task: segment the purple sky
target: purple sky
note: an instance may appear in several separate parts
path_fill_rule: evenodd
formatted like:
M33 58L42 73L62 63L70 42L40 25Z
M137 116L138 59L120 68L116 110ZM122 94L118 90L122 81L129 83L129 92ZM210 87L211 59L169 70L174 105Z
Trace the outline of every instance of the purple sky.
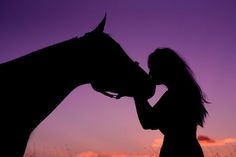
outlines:
M0 7L0 63L5 62L36 50L83 34L92 30L107 12L107 23L104 30L118 41L130 57L138 62L147 71L147 57L156 47L170 47L177 51L187 61L194 72L199 83L207 95L211 103L206 106L210 114L203 129L199 128L198 134L206 135L216 139L231 137L236 138L236 127L235 123L236 115L236 69L236 17L236 0L201 0L195 1L191 0L152 0L148 1L142 0L121 0L117 1L111 0L70 0L51 1L45 0L36 1L24 0L19 1L7 0L0 0ZM29 142L29 148L33 147L39 151L42 149L48 151L59 151L63 154L68 147L72 152L79 152L91 150L103 152L145 152L154 139L162 137L159 131L144 131L139 124L132 99L127 97L120 100L113 100L93 91L89 85L76 88L60 105L33 133Z

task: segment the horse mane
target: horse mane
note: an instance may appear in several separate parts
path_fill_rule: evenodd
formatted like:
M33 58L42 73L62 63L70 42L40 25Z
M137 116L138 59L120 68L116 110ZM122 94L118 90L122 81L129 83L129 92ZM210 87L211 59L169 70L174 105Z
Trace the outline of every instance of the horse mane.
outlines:
M30 52L24 55L14 59L0 64L1 67L1 65L5 65L12 64L22 62L26 62L27 60L31 60L31 58L37 58L41 56L42 57L46 57L44 56L51 57L55 57L55 52L57 56L58 55L60 54L61 50L68 49L68 46L71 45L76 44L76 42L79 38L77 37L75 37L61 42L59 42L55 44L50 45L40 49ZM51 53L48 53L49 52Z

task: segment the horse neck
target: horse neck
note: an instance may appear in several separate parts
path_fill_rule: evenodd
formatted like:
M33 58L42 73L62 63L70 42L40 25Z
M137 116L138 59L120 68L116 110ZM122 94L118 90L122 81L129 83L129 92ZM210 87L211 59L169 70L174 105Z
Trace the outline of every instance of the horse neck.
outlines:
M9 62L5 63L3 67L8 75L8 71L11 71L11 76L13 79L15 74L18 76L14 78L22 79L27 79L28 76L31 76L31 79L44 80L41 78L46 77L50 80L54 80L63 83L67 83L70 88L74 88L77 86L88 83L89 79L85 64L86 59L84 57L84 52L81 52L80 48L80 42L77 42L77 38L74 38L48 47L47 47L31 53L27 55L21 57ZM75 49L75 44L77 44ZM76 50L77 52L72 52ZM77 58L75 58L75 53ZM21 74L20 76L17 74Z

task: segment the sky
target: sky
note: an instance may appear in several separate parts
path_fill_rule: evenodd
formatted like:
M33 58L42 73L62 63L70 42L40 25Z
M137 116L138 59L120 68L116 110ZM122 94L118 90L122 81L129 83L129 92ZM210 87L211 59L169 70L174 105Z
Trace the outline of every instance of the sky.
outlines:
M186 61L192 69L199 84L202 88L211 103L206 105L209 115L206 120L204 128L198 128L199 140L205 152L210 157L217 153L221 155L236 153L236 127L235 123L236 115L236 69L236 43L236 0L151 0L147 1L143 0L99 0L62 0L54 1L42 0L38 1L24 0L19 1L7 0L0 0L0 64L9 61L47 46L75 37L79 37L94 29L106 13L107 17L105 32L117 41L132 59L139 62L141 67L148 72L147 59L148 55L158 47L170 47L179 53ZM95 157L99 156L123 157L150 156L158 153L163 135L158 131L143 130L139 123L132 98L125 97L118 100L112 99L94 91L90 85L82 85L73 90L59 105L32 133L27 146L25 157L32 155L39 157ZM157 95L149 102L155 103L166 88L160 85L157 89Z

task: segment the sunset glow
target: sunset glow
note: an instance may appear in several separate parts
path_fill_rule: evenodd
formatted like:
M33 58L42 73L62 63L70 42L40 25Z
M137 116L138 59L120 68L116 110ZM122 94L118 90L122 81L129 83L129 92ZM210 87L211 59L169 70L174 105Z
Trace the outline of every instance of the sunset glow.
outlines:
M126 0L113 1L109 0L81 0L71 1L65 0L55 1L42 0L38 1L20 0L22 1L0 0L0 17L1 21L0 34L0 63L6 62L47 46L75 37L80 37L94 29L106 13L108 18L104 31L117 41L132 59L138 62L143 69L148 72L147 61L148 55L158 47L169 47L177 51L186 61L192 69L196 78L206 95L210 103L206 105L209 114L203 128L198 127L198 139L207 157L236 157L236 127L235 123L236 117L236 43L236 0L200 0L196 1L186 0L152 0L148 1ZM133 98L129 97L118 99L113 99L94 91L90 85L86 84L73 90L59 105L31 134L24 157L158 157L163 137L160 131L144 130L139 123L134 104ZM155 97L151 100L151 105L156 103L166 89L162 86L158 86Z

